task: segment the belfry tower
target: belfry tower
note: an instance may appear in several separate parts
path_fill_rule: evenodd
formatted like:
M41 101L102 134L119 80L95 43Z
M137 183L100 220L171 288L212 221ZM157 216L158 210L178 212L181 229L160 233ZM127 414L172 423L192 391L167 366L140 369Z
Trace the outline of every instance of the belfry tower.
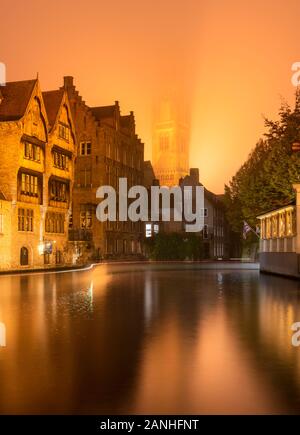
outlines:
M152 147L152 158L153 166L156 178L159 179L161 186L173 186L178 185L179 179L189 173L189 119L188 112L183 102L174 96L174 94L169 94L161 99L156 106L154 110L153 138Z

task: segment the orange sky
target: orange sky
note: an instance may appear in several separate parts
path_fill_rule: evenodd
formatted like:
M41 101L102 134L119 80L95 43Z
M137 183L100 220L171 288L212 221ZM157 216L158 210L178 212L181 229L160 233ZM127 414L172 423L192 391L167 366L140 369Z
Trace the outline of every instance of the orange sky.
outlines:
M239 0L125 0L104 1L100 0L13 0L1 0L0 61L7 64L7 80L19 80L35 77L38 70L44 90L61 86L63 75L73 75L81 94L90 105L108 104L119 99L123 113L134 109L139 134L146 144L146 158L151 158L152 103L158 89L167 84L182 83L187 91L192 110L191 166L200 168L201 181L210 189L221 194L224 185L243 162L263 131L262 113L274 118L280 103L280 94L291 101L295 89L291 84L291 64L300 60L300 0L254 0L247 2Z

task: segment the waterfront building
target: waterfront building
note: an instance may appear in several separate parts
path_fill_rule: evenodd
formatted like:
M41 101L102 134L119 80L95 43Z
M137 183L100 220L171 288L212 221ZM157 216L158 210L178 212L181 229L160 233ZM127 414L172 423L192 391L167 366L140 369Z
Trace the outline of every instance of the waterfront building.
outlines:
M222 199L222 195L217 195L205 188L199 178L199 168L191 168L190 173L183 178L180 179L179 184L182 189L185 186L191 186L193 187L200 186L204 187L204 208L203 212L204 222L204 228L198 235L201 237L203 245L203 254L204 258L224 258L228 257L228 228L225 216L225 208Z
M102 258L126 258L140 255L143 235L143 222L122 222L117 218L117 222L101 222L96 219L96 208L100 200L96 198L96 191L100 186L109 185L115 188L118 194L118 186L119 178L123 177L127 178L129 188L134 185L139 185L143 184L144 145L136 133L135 126L135 120L133 112L127 115L121 115L119 104L117 100L113 105L107 106L89 107L82 98L74 85L73 78L69 76L64 78L64 84L62 88L66 90L68 94L75 126L78 145L78 154L75 167L75 181L73 193L73 201L72 224L70 228L70 241L74 244L79 260L84 262L88 259L100 260Z
M296 192L296 201L274 210L268 211L258 216L260 223L260 240L259 253L260 267L261 271L271 272L296 277L300 277L299 257L300 253L300 184L294 184L293 186Z
M7 269L10 267L11 257L11 244L12 240L11 227L11 215L12 207L11 202L6 200L3 194L0 189L0 269Z
M8 249L2 266L15 269L59 265L69 262L68 245L68 225L73 183L73 172L75 156L75 133L66 91L41 92L39 79L25 81L9 82L1 89L0 108L0 189L2 193L2 209L6 210L4 217L4 229L8 228L11 240L7 236ZM11 207L10 222L8 216L8 211Z

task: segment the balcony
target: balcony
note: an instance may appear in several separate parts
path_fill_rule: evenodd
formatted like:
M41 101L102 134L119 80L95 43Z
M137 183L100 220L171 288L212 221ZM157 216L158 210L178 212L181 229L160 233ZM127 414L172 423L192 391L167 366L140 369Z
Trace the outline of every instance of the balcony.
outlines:
M92 241L92 231L83 229L69 229L69 241L85 241L87 242Z

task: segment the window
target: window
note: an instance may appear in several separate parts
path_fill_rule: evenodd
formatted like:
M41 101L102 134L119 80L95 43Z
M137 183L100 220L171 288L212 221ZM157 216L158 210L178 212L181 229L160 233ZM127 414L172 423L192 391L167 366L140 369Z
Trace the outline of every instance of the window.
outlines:
M45 265L49 265L50 263L50 254L46 252L44 254L44 263Z
M81 142L80 145L80 155L84 156L89 155L91 155L91 142Z
M26 247L22 247L20 251L20 265L23 266L27 266L29 263L29 253L27 248Z
M67 141L68 143L69 139L69 127L67 125L60 123L59 124L59 137Z
M82 187L91 187L92 182L91 177L91 170L89 169L85 169L77 172L77 183Z
M208 239L208 226L206 225L204 225L203 230L203 237L204 239Z
M54 201L65 202L67 202L67 184L61 181L56 180L52 180L50 186L50 199Z
M69 216L69 228L71 229L73 226L73 213L71 212Z
M28 142L24 142L24 158L28 159L33 161L40 162L41 156L41 148L37 145Z
M60 213L51 212L47 212L46 214L45 225L45 231L48 233L64 233L64 223L65 219L64 214Z
M54 166L60 169L67 170L68 170L69 157L66 155L60 152L55 150L54 152L53 150L53 162Z
M62 252L58 250L57 249L55 256L56 265L57 264L61 264L63 259Z
M146 228L145 233L146 238L152 237L152 224L146 224Z
M33 211L32 209L20 208L18 210L18 231L22 231L33 232L33 220L34 216Z
M92 228L92 210L90 209L86 210L82 210L80 213L80 228L83 229L88 229Z
M30 174L22 173L21 176L21 193L25 195L36 197L38 197L38 177Z

